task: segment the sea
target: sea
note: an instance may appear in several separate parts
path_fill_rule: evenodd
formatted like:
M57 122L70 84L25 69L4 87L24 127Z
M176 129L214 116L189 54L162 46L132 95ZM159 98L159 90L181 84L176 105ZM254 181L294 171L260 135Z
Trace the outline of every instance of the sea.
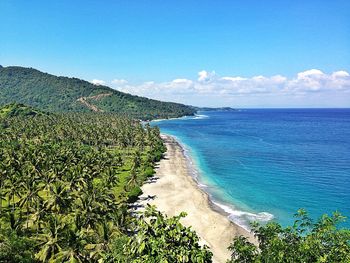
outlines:
M301 208L306 209L312 219L316 221L320 216L326 213L330 215L336 210L349 219L338 227L350 227L350 114L350 109L243 109L232 111L203 111L194 116L190 116L177 119L155 121L150 124L160 126L161 132L175 137L183 146L188 157L194 168L193 175L202 189L208 193L212 201L219 209L224 210L232 221L247 229L250 229L250 222L257 221L263 224L272 220L276 221L285 226L292 225L295 219L294 214Z

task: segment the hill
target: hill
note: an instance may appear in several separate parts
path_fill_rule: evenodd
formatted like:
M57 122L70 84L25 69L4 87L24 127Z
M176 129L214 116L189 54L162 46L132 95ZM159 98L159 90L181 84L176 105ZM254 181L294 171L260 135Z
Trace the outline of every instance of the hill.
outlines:
M238 110L230 107L198 107L192 106L198 111L227 111L225 112L230 111L230 112L232 111L236 111Z
M0 67L0 106L11 103L21 103L35 107L41 110L52 112L110 112L145 120L159 118L169 118L180 117L186 115L192 115L197 111L192 107L181 104L168 102L163 102L142 97L132 95L115 90L106 86L97 86L89 82L77 78L59 77L30 68L18 67L11 66L9 67Z

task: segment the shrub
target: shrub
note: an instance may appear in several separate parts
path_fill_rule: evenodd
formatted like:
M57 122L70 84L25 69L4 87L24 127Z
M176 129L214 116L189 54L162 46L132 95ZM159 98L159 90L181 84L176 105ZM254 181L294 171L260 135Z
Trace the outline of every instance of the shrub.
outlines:
M128 202L132 203L136 201L138 198L138 196L142 194L142 190L141 189L139 186L136 186L129 191L131 192L128 192Z
M350 262L350 230L344 229L337 229L337 225L346 219L336 211L332 216L324 215L315 223L309 218L305 210L300 209L296 215L297 219L293 226L284 228L279 224L275 222L268 223L264 226L257 223L252 224L252 230L258 241L259 246L257 247L242 236L234 238L233 242L229 247L232 253L230 263L239 262L270 262L281 263L289 262L293 263L314 262Z

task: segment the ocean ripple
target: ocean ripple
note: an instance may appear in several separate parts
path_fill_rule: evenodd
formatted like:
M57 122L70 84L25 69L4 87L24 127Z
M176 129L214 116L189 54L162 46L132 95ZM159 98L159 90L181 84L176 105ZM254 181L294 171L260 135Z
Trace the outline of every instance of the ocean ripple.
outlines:
M233 209L233 208L227 205L225 205L215 201L211 202L220 208L224 211L229 214L228 218L233 222L247 230L250 230L250 226L248 222L252 222L256 221L260 223L265 223L273 219L274 217L275 216L267 212L252 213Z

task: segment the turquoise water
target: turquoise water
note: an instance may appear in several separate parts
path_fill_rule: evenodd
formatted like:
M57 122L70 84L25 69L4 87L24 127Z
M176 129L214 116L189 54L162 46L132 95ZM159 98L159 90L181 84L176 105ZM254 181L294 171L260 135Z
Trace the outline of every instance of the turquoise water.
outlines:
M163 133L174 135L184 144L197 167L199 172L198 179L202 186L211 196L213 201L229 213L231 219L242 226L247 227L249 221L255 220L263 222L271 220L276 220L284 225L292 224L293 220L293 214L300 208L305 208L313 218L317 219L320 215L337 210L346 216L350 216L350 109L278 109L252 110L228 112L200 112L198 116L155 122L151 125L158 125ZM350 220L343 225L350 227Z

